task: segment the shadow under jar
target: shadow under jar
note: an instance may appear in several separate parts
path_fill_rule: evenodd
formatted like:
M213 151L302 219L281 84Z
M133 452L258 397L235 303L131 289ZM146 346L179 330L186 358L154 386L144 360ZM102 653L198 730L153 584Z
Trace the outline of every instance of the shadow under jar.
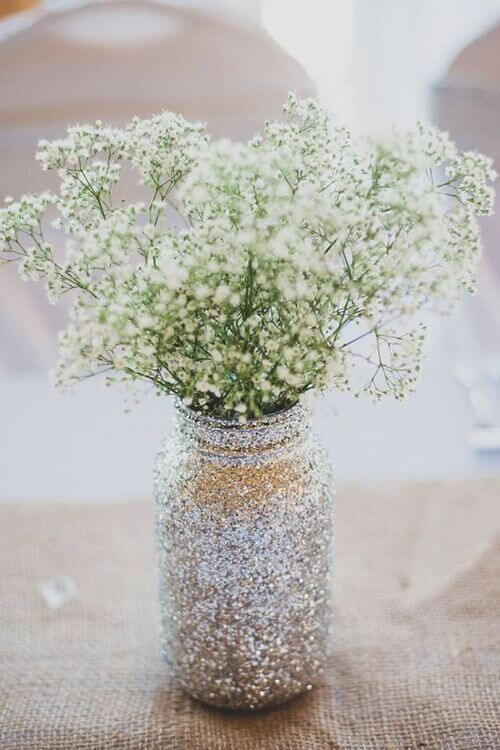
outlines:
M236 709L254 709L285 701L313 687L323 671L329 639L333 527L333 484L329 464L312 433L308 412L301 405L246 423L204 416L177 404L173 434L160 449L155 470L156 521L160 586L160 601L164 655L177 682L188 693L207 704Z

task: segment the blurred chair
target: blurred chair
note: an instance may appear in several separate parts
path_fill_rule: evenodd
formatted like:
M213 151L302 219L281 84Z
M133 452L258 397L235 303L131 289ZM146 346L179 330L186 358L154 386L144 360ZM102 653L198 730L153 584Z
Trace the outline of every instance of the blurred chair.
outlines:
M449 131L451 136L461 148L479 150L492 157L495 163L495 168L500 172L500 22L491 30L465 48L451 64L446 75L433 89L432 98L434 118L439 125ZM483 233L485 245L484 271L492 273L500 284L500 213L497 209L495 217L484 222Z
M0 197L45 189L49 176L41 171L34 158L38 139L60 137L68 123L101 119L120 125L136 115L148 116L165 108L180 112L189 119L205 121L210 134L245 140L267 119L278 117L289 89L308 96L314 89L305 71L260 28L225 23L221 18L147 0L82 1L68 11L41 13L32 26L0 42ZM0 367L17 370L53 363L55 355L55 329L61 327L63 312L47 308L42 290L20 283L9 267L0 273Z
M478 295L463 302L461 313L452 331L458 378L467 389L479 426L500 426L500 212L497 207L495 215L482 222L484 250L479 268ZM500 172L500 23L466 47L451 64L444 78L432 90L432 103L434 118L438 125L447 130L461 148L481 151L493 158L496 170Z
M39 0L2 0L0 7L0 17L9 15L23 11L33 6L37 5Z

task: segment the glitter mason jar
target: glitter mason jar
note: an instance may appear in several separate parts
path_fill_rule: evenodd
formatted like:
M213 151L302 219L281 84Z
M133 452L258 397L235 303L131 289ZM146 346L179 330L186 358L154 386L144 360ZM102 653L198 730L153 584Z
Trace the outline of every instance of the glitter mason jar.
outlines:
M192 696L208 704L236 709L253 709L281 702L313 687L324 669L329 633L330 609L329 597L333 535L333 486L328 461L312 434L308 412L300 406L246 423L202 416L178 404L173 434L160 449L155 470L156 525L157 531L163 649L166 660L179 685Z

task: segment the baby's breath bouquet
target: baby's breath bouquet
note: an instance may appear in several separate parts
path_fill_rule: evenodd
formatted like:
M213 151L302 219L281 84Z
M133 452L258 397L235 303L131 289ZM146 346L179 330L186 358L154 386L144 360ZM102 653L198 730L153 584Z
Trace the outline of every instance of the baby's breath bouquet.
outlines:
M493 189L487 183L495 178L489 158L473 152L459 152L444 133L426 125L382 139L353 139L347 130L337 127L317 102L289 97L281 122L268 123L249 143L211 142L202 127L167 111L148 120L134 119L124 130L102 124L70 127L64 140L40 143L39 161L45 170L57 170L61 190L7 201L0 211L0 259L17 262L24 280L45 280L51 303L72 292L71 322L60 338L60 360L54 375L56 384L72 383L91 374L106 373L107 380L150 381L159 394L174 394L193 409L216 416L250 418L294 405L306 392L335 387L401 398L412 388L419 368L424 335L421 319L424 308L448 309L462 289L472 290L480 243L476 216L492 212ZM141 202L127 202L119 196L122 170L136 170L143 194ZM54 249L43 233L48 222L67 238Z

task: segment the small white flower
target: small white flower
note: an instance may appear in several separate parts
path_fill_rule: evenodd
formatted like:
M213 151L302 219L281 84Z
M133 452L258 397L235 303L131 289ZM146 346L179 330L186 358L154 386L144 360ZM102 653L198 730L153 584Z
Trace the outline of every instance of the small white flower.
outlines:
M216 289L214 295L214 301L218 304L222 303L230 296L231 292L230 287L225 284L220 284Z

